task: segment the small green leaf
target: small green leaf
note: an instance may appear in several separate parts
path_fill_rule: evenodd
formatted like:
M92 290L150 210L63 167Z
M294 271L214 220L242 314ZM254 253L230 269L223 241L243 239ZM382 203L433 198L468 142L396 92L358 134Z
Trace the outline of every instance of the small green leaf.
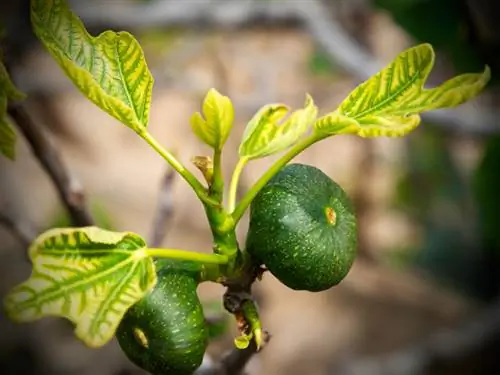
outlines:
M5 67L0 60L0 153L2 154L11 160L15 159L16 134L8 120L7 116L8 100L21 100L25 98L25 95L19 91L13 84Z
M248 124L243 135L243 139L239 149L239 154L241 158L253 159L265 157L282 151L294 144L309 128L316 118L317 112L317 108L311 96L307 94L304 108L291 113L285 121L283 121L286 116L289 112L289 108L285 105L281 104L264 105L254 116Z
M470 73L457 76L432 89L425 89L424 86L434 64L435 56L431 44L422 44L402 52L393 62L359 86L343 101L335 112L319 119L314 128L322 134L333 134L350 133L365 137L390 136L403 136L417 127L420 122L419 114L426 111L456 107L477 96L484 88L491 78L491 72L487 65L482 73ZM357 121L358 126L351 125L347 126L346 117Z
M234 343L237 349L246 349L249 345L253 337L253 334L248 334L250 335L243 335L239 336L234 339Z
M228 97L221 95L216 89L210 89L207 94L204 101L202 110L204 118L198 111L191 117L191 125L194 132L200 139L208 145L217 150L221 150L227 139L233 126L234 118L234 109L231 101Z
M6 311L10 319L17 322L31 322L45 317L54 316L64 317L76 324L75 335L90 347L100 347L107 343L113 336L117 327L127 310L144 296L156 283L156 274L153 260L147 256L145 241L136 234L128 232L113 232L94 227L53 229L42 234L34 241L29 250L29 255L33 265L32 274L28 280L13 288L4 300Z
M69 8L65 0L31 0L31 19L34 32L66 74L83 94L91 101L112 116L137 132L144 131L148 125L153 83L153 78L147 66L142 49L136 39L129 32L120 32L106 31L96 37L90 35L82 22Z

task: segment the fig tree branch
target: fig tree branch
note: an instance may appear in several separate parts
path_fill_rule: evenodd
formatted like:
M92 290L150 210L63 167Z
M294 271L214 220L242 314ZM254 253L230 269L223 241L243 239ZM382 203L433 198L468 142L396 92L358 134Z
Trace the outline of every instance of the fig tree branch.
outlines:
M149 242L151 247L160 247L166 236L169 228L169 223L172 218L174 211L174 207L172 193L172 186L176 176L176 172L172 169L169 168L164 175L161 181L155 214L152 224L151 231L150 240Z
M33 240L37 236L37 231L34 226L30 223L26 221L16 217L8 212L7 213L3 209L0 213L0 224L10 231L20 242L24 248L28 248Z
M31 117L20 103L9 106L8 113L15 123L27 141L33 153L45 171L50 177L58 193L60 198L68 212L73 225L79 227L94 225L94 221L86 205L85 195L82 187L79 182L70 172L62 160L55 146L45 134L42 127L34 123Z

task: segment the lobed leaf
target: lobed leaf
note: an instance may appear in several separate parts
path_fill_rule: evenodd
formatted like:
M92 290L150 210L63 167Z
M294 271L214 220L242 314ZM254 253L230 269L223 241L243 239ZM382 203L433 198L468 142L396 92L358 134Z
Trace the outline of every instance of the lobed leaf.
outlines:
M137 132L145 130L148 125L153 83L153 78L147 66L143 52L137 40L128 32L120 32L106 31L95 37L90 35L81 21L69 8L65 0L31 0L31 21L35 33L65 73L82 93L95 104L112 116Z
M18 90L13 84L5 67L0 60L0 153L13 161L15 158L16 133L9 122L7 117L8 101L11 100L21 100L25 98L25 95Z
M280 152L294 144L309 128L315 119L317 114L317 108L311 96L307 95L304 107L291 113L285 121L281 123L289 112L289 108L282 104L274 104L263 106L253 117L248 124L243 135L243 139L239 149L239 154L241 158L253 159L260 158Z
M191 117L191 125L194 132L200 139L208 145L217 150L221 150L227 139L233 126L234 116L234 109L231 100L226 96L221 95L216 89L210 89L205 98L202 110L204 118L198 111Z
M99 347L107 343L114 335L116 329L127 310L144 296L156 283L156 274L153 260L147 256L145 241L138 235L128 232L113 232L93 227L53 229L42 234L34 241L29 250L29 255L33 265L32 273L29 279L12 289L4 301L7 314L14 322L31 322L45 317L54 316L64 317L75 323L75 335L90 347Z
M484 88L491 78L491 72L487 65L482 73L470 73L457 76L432 89L425 89L424 86L434 64L435 56L431 44L422 44L402 52L393 62L359 86L344 100L333 114L325 116L315 125L315 129L323 135L327 132L331 134L352 133L364 137L389 136L403 136L417 127L420 122L419 114L426 111L444 108L452 108L462 104L478 95ZM351 118L356 121L359 125L339 128L338 120L345 117ZM331 128L327 126L331 121Z

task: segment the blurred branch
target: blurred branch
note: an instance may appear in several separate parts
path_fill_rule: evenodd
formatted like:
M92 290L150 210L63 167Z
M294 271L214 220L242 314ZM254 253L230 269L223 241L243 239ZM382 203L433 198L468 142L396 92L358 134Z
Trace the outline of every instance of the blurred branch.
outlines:
M24 109L21 104L9 105L8 113L23 134L35 155L46 172L52 180L58 192L60 197L68 212L74 226L81 226L79 227L94 225L94 221L86 206L84 191L77 179L72 175L63 163L56 148L44 133L41 127L34 123L32 119Z
M171 219L174 211L174 207L172 193L172 185L177 173L172 169L168 169L161 182L156 211L152 226L152 230L150 242L150 247L160 247L166 236L168 228L168 223Z
M386 356L371 358L356 358L344 361L332 369L331 374L340 375L425 375L431 373L432 369L456 363L463 363L467 358L475 355L500 337L500 299L463 325L455 329L449 329L438 332L421 342L406 348L393 352ZM481 362L480 358L477 362Z
M141 28L187 26L191 28L240 28L252 25L298 24L304 26L312 36L336 62L360 81L364 81L384 67L385 65L366 50L339 25L333 18L331 7L327 9L320 0L296 1L291 0L275 1L235 1L213 0L181 1L156 0L143 4L136 4L113 6L109 2L83 3L74 1L73 8L89 27L99 28L132 29ZM434 123L451 131L482 136L500 132L498 121L500 113L468 103L454 110L439 110L422 114L423 121Z
M31 243L36 236L37 232L33 225L27 221L23 221L4 211L0 211L0 224L6 228L22 243L23 247L28 248Z

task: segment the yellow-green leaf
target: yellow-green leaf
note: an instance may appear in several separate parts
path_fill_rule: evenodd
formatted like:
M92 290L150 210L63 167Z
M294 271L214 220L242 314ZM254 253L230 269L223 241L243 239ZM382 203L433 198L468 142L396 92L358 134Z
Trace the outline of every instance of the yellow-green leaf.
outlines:
M278 104L265 105L255 114L248 124L243 135L243 139L239 149L239 154L241 158L252 159L260 158L280 152L293 145L309 128L316 118L317 112L317 108L310 95L307 95L304 107L291 113L285 121L283 121L290 109L286 105Z
M7 117L8 100L21 100L25 98L25 95L18 90L13 84L5 67L0 60L0 153L13 161L15 158L16 135Z
M253 334L248 334L250 335L242 335L235 338L234 341L235 347L241 350L244 349L246 349L249 345L253 337Z
M324 138L336 134L355 134L364 138L384 136L387 137L399 137L407 134L418 126L421 120L419 115L411 115L407 117L398 115L392 116L388 115L384 116L367 116L357 120L340 114L336 112L334 112L318 119L315 124L315 131L319 138Z
M145 130L148 125L153 83L153 78L147 66L143 52L137 40L129 32L120 32L106 31L96 37L90 35L80 19L69 8L65 0L31 0L31 19L34 32L66 74L83 94L95 104L112 116L137 132Z
M431 44L422 44L402 52L393 62L359 86L343 101L333 115L336 120L346 117L356 120L360 124L357 128L352 126L338 129L338 123L334 120L330 134L341 134L336 131L341 129L341 133L353 133L364 137L387 136L403 136L415 128L420 122L419 114L426 111L444 108L452 108L462 104L478 95L490 80L491 72L487 65L482 73L470 73L457 76L432 89L425 89L424 86L434 64L435 56ZM323 134L328 130L327 122L331 120L328 115L321 119L320 124L314 124L317 130L319 125Z
M226 96L221 95L216 89L210 89L207 94L204 101L202 110L204 118L198 111L191 117L191 125L194 132L200 139L208 145L217 150L221 150L227 139L233 126L234 118L234 109L231 100Z
M156 284L156 274L153 260L147 256L145 241L138 235L128 232L113 232L93 227L53 229L42 234L34 241L29 250L29 255L33 265L32 274L28 280L13 288L4 300L7 315L12 320L18 322L30 322L49 316L65 317L75 323L75 335L90 347L99 347L107 343L113 336L119 323L128 309L145 295Z

